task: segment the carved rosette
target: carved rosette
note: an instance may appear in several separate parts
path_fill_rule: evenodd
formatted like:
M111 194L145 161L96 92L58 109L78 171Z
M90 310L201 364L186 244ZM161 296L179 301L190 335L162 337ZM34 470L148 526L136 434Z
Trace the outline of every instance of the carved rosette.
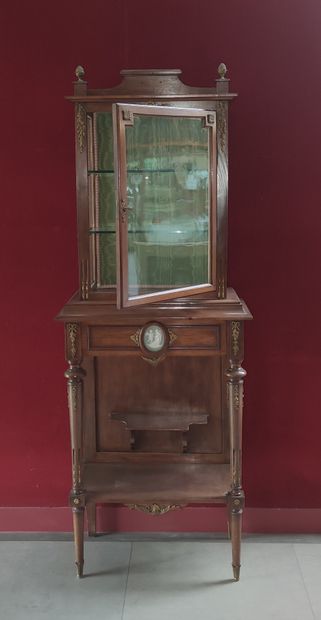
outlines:
M85 497L84 493L78 492L74 492L72 491L69 496L69 503L73 510L77 511L85 508Z
M245 498L244 493L241 489L238 493L235 493L231 492L228 497L228 501L230 509L231 514L234 514L239 515L243 513L243 511L245 503Z
M128 504L127 507L132 510L137 510L153 516L160 516L168 512L173 510L177 510L183 508L183 505L162 505L155 503L150 504Z

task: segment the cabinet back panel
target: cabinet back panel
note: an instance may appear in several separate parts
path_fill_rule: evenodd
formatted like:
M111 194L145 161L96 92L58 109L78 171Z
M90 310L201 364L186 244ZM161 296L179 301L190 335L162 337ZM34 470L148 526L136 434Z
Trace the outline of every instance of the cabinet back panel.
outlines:
M143 452L150 451L180 453L184 450L188 453L220 453L224 452L223 441L223 428L225 415L221 413L222 389L222 360L219 356L167 357L157 365L153 366L139 357L121 357L110 354L110 356L96 358L96 383L95 387L96 417L96 440L98 452ZM175 416L178 421L181 414L208 414L208 423L193 424L184 432L180 431L156 430L160 426L159 419L163 414ZM111 414L117 412L130 414L139 413L151 416L155 422L155 431L150 429L130 432L122 421L111 419Z

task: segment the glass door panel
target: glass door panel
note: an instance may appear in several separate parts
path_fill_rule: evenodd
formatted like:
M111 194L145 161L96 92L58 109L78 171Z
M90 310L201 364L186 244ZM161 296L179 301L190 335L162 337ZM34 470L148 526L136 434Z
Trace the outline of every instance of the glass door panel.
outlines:
M88 135L88 183L90 210L90 221L89 230L92 252L92 267L95 274L95 282L98 287L116 286L116 209L113 140L112 111L100 113L94 113L89 120Z
M215 207L216 189L214 185L216 177L215 146L215 115L201 110L146 106L122 105L117 104L115 108L115 119L118 151L117 158L118 171L120 286L119 305L127 306L214 290L215 286L213 253L213 245L215 237Z

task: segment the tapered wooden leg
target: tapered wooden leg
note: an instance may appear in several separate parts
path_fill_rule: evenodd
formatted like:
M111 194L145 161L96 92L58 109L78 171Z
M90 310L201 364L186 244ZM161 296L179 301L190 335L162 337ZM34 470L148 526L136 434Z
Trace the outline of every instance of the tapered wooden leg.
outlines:
M228 515L227 526L227 533L228 539L231 539L231 522L230 515Z
M244 493L242 487L242 425L243 403L243 384L246 371L242 368L241 363L243 359L243 324L238 321L233 321L228 324L228 344L229 366L226 371L227 385L228 404L230 419L230 445L231 481L231 490L228 497L228 502L230 531L232 547L232 562L234 579L238 581L240 577L240 555L242 524L242 515L244 504Z
M232 563L234 579L238 581L240 577L241 560L240 556L241 548L242 518L242 515L239 511L238 513L231 513L231 532L232 554Z
M83 380L86 374L80 365L82 357L81 346L81 326L76 323L69 323L65 325L66 343L66 357L69 367L65 374L67 381L68 400L70 419L71 446L72 450L72 487L69 499L73 515L74 542L75 548L75 559L77 570L77 576L81 578L83 574L84 554L84 511L86 499L83 487L82 474L83 459L82 456L82 396Z
M92 536L96 536L96 504L94 503L88 503L86 506L87 517L88 527L88 535L92 537Z
M72 509L73 515L74 540L75 550L75 560L77 571L77 577L81 578L83 576L84 554L84 508L82 507L77 508L73 507Z

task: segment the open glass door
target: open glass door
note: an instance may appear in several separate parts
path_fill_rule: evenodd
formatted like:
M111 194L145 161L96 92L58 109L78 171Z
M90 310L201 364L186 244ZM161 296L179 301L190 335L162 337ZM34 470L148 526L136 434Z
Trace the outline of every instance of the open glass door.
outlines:
M117 182L118 221L117 225L118 265L117 283L118 307L126 307L207 292L215 290L216 197L216 140L215 113L196 109L145 105L115 104L113 110L115 145L115 166Z

